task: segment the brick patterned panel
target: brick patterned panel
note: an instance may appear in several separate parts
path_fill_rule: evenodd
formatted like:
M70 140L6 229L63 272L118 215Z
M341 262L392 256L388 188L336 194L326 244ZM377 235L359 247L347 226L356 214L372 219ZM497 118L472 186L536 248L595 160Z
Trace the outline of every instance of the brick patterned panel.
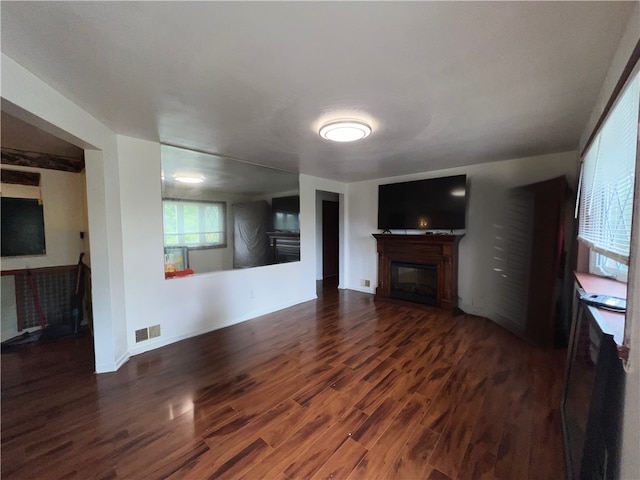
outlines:
M76 269L74 265L63 269L36 271L32 272L33 283L37 291L37 295L47 324L59 324L71 322L71 314L70 301L76 286ZM26 272L15 275L16 297L18 318L19 330L26 328L36 327L40 325L33 293Z

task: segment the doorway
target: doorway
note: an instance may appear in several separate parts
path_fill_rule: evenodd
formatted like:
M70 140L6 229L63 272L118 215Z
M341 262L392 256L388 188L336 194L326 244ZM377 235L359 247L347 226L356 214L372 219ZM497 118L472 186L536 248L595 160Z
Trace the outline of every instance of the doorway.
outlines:
M322 275L323 281L334 279L337 287L337 281L339 274L339 202L336 201L322 200Z
M36 223L39 229L38 250L11 250L3 237L2 280L2 319L0 331L4 353L19 351L22 345L41 345L55 340L85 337L81 340L92 350L94 341L89 333L92 325L91 286L88 232L87 190L84 157L84 150L2 110L2 165L3 229L8 228L17 233L16 244L32 245L33 229ZM37 215L28 218L19 211L12 213L11 205L32 205L37 206ZM67 341L64 348L56 350L61 352L67 348L77 348L78 342Z
M341 195L337 193L317 190L316 195L316 277L318 294L323 292L337 290L340 280L340 211Z

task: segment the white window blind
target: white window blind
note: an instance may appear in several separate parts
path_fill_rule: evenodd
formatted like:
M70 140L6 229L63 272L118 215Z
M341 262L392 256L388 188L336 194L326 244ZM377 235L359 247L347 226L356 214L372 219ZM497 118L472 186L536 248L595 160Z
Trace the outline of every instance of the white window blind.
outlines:
M592 250L624 264L628 266L631 234L631 225L633 209L634 180L637 144L640 95L640 77L636 74L617 101L585 155L583 161L580 198L578 238L589 246Z
M225 218L225 204L221 202L194 202L175 200L163 200L163 214L164 242L165 246L209 247L226 245Z

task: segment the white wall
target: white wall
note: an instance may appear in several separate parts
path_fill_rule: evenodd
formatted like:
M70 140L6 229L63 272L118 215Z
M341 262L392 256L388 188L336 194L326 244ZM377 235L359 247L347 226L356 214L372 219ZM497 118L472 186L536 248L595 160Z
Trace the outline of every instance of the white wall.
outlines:
M92 265L94 333L96 372L115 371L128 357L126 338L126 312L124 306L124 294L122 264L122 241L120 215L120 197L118 181L118 167L115 134L93 117L33 75L6 55L1 54L3 110L18 118L71 143L85 149L87 197Z
M10 275L0 277L0 306L1 310L0 321L0 341L4 341L17 335L17 316L15 290L15 277Z
M590 117L585 127L581 136L579 152L581 152L585 145L612 94L613 91L640 37L640 2L636 2L636 5L629 18L627 25L606 76L597 99L591 112Z
M54 135L85 149L87 198L92 264L96 372L115 371L129 356L187 337L242 321L316 297L315 286L316 251L315 190L345 193L345 184L302 175L300 179L301 215L301 261L252 269L210 273L181 279L165 280L162 259L162 224L160 203L160 152L158 144L116 135L102 124L2 53L2 86L3 110ZM136 329L155 324L162 325L162 337L135 345L133 333ZM341 253L341 273L348 271ZM344 224L344 210L340 221ZM348 231L343 224L340 231Z
M630 360L626 377L622 436L621 479L640 479L640 303L638 302L640 286L640 180L640 161L636 161L636 168L634 212L629 280L627 296L629 300L626 320L633 326L627 334L630 339ZM634 49L640 40L640 4L637 3L628 21L627 26L602 86L600 93L591 113L591 117L583 132L580 145L582 150L613 91Z
M227 247L199 249L189 249L188 254L189 268L193 269L196 274L232 269L233 267L233 255L232 232L227 228Z
M301 254L306 266L311 272L314 286L317 278L318 258L318 251L317 244L321 226L317 221L317 203L318 192L324 192L319 195L327 195L334 198L333 194L337 194L340 200L339 213L339 283L338 288L345 288L345 280L348 270L346 251L346 244L349 230L346 214L346 195L347 184L330 180L300 174L301 206L301 240L303 247Z
M462 174L467 174L468 190L466 232L459 245L458 289L460 308L467 312L496 319L493 307L495 291L494 285L486 279L493 277L493 255L494 233L492 225L498 219L502 199L507 189L565 175L573 187L576 183L576 152L566 152L551 155L489 163L471 166L349 184L346 189L348 193L347 222L349 229L347 248L347 257L349 261L349 273L346 278L345 288L374 293L377 283L377 264L376 241L371 235L378 232L377 223L378 185L397 182ZM371 288L360 287L360 279L371 279Z
M276 310L315 298L315 232L313 219L315 215L315 184L322 184L322 180L301 176L301 261L242 270L223 271L165 280L162 259L163 245L160 176L160 144L122 136L118 136L118 157L120 165L120 189L123 208L122 215L124 274L127 321L127 340L129 353L136 354L189 337L237 323ZM162 336L135 344L135 330L157 324L161 325Z

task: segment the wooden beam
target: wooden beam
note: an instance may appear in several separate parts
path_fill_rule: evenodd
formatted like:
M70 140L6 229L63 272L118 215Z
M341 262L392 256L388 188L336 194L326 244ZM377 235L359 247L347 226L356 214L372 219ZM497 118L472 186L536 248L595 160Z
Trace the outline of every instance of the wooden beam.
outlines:
M1 163L8 165L33 167L34 168L43 168L69 172L78 173L84 170L85 163L83 158L66 157L36 152L25 151L7 148L1 148Z
M36 172L28 172L15 170L5 169L1 169L0 174L0 182L8 184L14 184L30 186L40 186L40 173Z

